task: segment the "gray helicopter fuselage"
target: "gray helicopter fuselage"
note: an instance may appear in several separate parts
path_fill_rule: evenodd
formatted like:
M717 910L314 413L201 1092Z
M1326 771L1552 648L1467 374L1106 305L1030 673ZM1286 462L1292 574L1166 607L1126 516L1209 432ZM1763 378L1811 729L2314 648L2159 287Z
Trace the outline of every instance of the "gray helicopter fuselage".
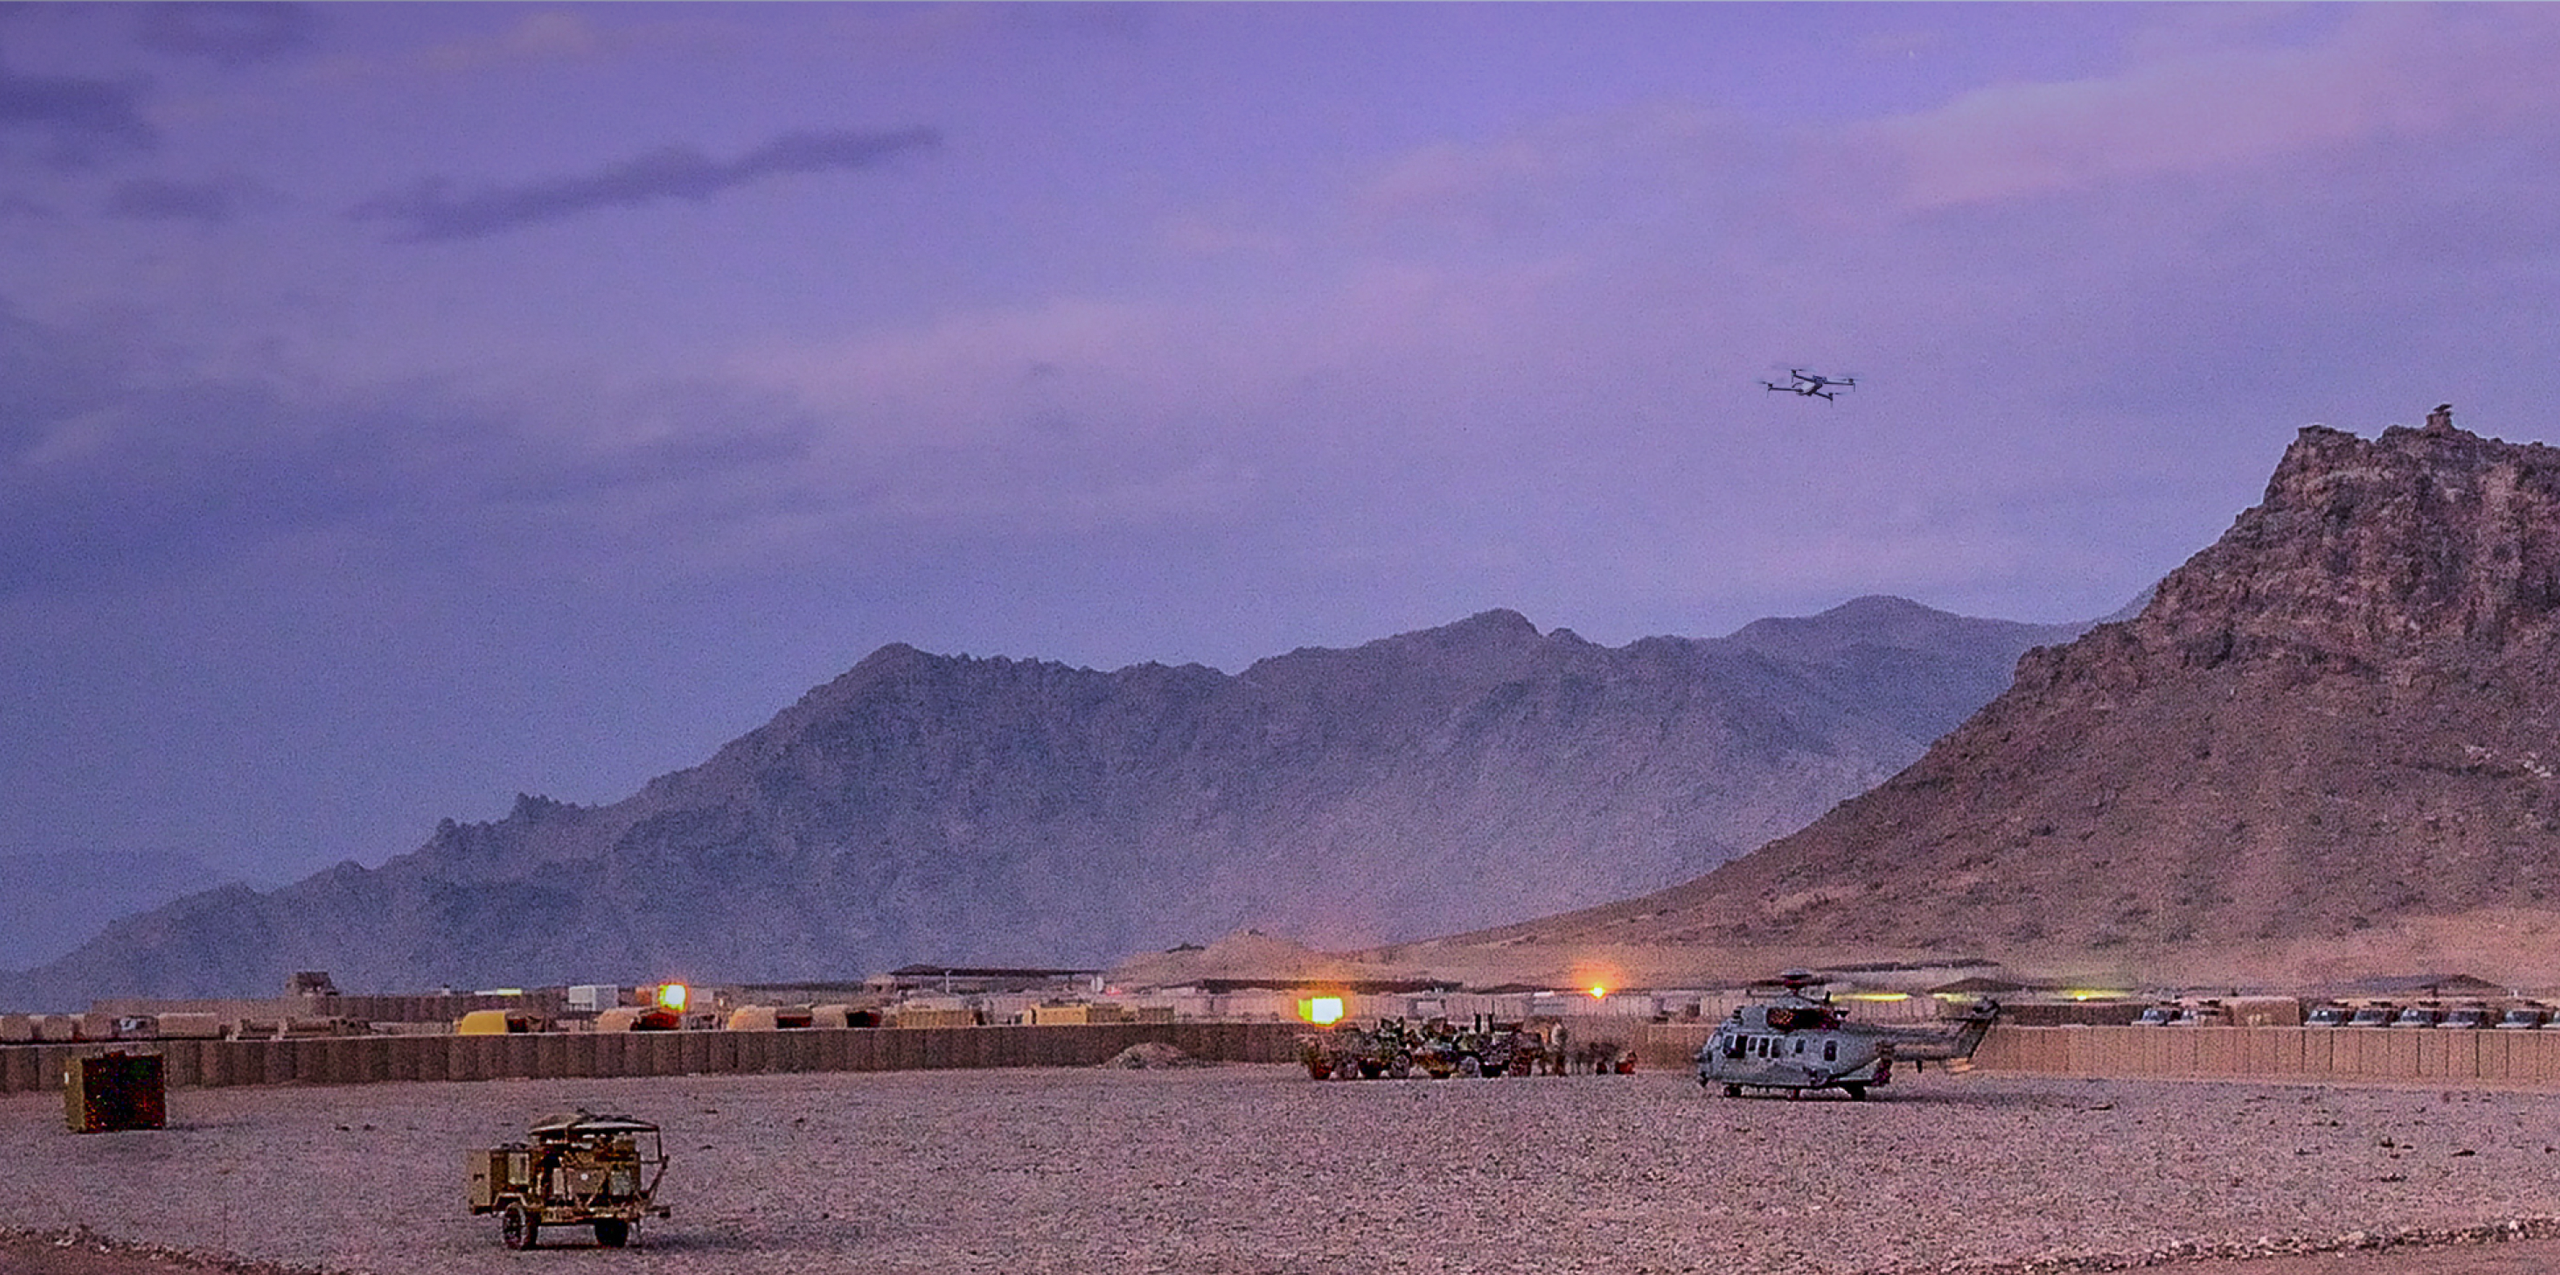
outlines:
M1895 1060L1934 1061L1964 1068L2000 1013L1996 1002L1982 1001L1950 1028L1853 1023L1825 996L1807 996L1800 980L1775 997L1738 1007L1719 1027L1694 1058L1701 1086L1722 1085L1729 1096L1751 1088L1801 1092L1837 1088L1853 1098L1864 1098L1868 1087L1889 1084Z
M1892 1040L1880 1033L1850 1026L1831 1005L1791 995L1770 1003L1743 1005L1725 1020L1695 1057L1701 1085L1724 1085L1729 1095L1751 1088L1805 1091L1836 1088L1860 1098L1868 1086L1889 1083L1893 1052Z

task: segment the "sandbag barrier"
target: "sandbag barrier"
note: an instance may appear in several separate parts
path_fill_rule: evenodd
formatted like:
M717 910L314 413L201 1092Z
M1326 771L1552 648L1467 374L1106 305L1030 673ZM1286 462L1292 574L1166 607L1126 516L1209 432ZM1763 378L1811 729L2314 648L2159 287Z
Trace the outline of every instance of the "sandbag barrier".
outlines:
M1136 1043L1162 1042L1205 1061L1282 1063L1294 1061L1303 1025L1277 1022L1179 1023L601 1033L576 1032L493 1035L417 1035L245 1040L178 1040L0 1045L0 1094L62 1089L67 1060L111 1048L159 1054L168 1088L290 1084L355 1084L406 1081L525 1079L1099 1065Z

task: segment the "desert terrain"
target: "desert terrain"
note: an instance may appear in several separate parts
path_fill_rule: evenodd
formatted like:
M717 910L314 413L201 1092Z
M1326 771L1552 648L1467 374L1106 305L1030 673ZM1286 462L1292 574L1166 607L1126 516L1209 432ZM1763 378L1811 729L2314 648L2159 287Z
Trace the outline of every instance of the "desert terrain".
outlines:
M2452 1271L2549 1270L2560 1246L2560 1124L2542 1093L1912 1075L1876 1101L1722 1099L1679 1074L1317 1084L1282 1066L1224 1065L1167 1069L829 1074L177 1090L166 1131L79 1136L63 1131L58 1096L22 1094L0 1102L0 1128L16 1150L0 1162L0 1269L55 1275L156 1275L179 1270L402 1272L895 1272L1152 1270L1259 1275L1335 1270L1808 1272L1835 1275L2101 1270L2164 1264L2244 1275L2447 1275ZM600 1251L583 1232L545 1232L546 1251L514 1254L462 1206L462 1152L515 1137L530 1118L574 1104L654 1118L668 1129L670 1219L644 1223L633 1249Z

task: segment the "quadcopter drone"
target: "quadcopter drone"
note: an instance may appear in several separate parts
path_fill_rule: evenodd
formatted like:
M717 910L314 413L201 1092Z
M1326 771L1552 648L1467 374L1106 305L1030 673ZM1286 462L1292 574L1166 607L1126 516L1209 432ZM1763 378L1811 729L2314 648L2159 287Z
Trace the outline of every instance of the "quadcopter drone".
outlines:
M1855 387L1855 377L1830 377L1800 369L1790 369L1788 382L1783 384L1771 381L1761 381L1767 390L1821 398L1827 401L1835 401L1838 391Z

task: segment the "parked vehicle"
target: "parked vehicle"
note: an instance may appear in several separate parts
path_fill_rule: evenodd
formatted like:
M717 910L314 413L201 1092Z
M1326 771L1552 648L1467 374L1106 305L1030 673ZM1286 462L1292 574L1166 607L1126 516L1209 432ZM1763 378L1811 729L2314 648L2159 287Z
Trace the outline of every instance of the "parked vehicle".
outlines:
M2541 1028L2547 1020L2548 1012L2541 1007L2529 1006L2515 1006L2507 1008L2495 1025L2498 1030L2529 1030Z
M628 1242L633 1225L644 1216L667 1217L671 1211L654 1200L667 1163L657 1125L623 1116L600 1116L581 1110L544 1119L530 1128L527 1142L468 1152L469 1210L474 1214L500 1213L502 1242L510 1249L533 1249L544 1226L589 1225L599 1246L620 1248Z
M1382 1018L1374 1031L1342 1025L1299 1039L1300 1060L1314 1079L1402 1079L1419 1072L1432 1078L1526 1076L1544 1069L1561 1072L1565 1059L1556 1049L1562 1043L1522 1023L1496 1022L1481 1015L1463 1026L1437 1017L1415 1024L1401 1018ZM1616 1045L1593 1042L1576 1051L1596 1059L1595 1049L1605 1049L1611 1062L1624 1058L1632 1068L1632 1055Z
M2176 1022L2180 1012L2177 1006L2168 1004L2148 1006L2134 1021L2134 1025L2149 1026L2167 1026Z
M2399 1007L2387 1002L2381 1002L2358 1007L2349 1018L2347 1025L2351 1027L2382 1027L2390 1025Z
M2492 1013L2486 1006L2457 1006L2447 1011L2436 1025L2447 1029L2486 1029L2492 1025Z
M2441 1011L2433 1007L2412 1005L2401 1009L2392 1018L2389 1025L2395 1028L2423 1028L2436 1026L2442 1016Z
M2305 1019L2305 1025L2315 1027L2339 1027L2347 1025L2355 1011L2346 1005L2328 1004L2315 1007Z

